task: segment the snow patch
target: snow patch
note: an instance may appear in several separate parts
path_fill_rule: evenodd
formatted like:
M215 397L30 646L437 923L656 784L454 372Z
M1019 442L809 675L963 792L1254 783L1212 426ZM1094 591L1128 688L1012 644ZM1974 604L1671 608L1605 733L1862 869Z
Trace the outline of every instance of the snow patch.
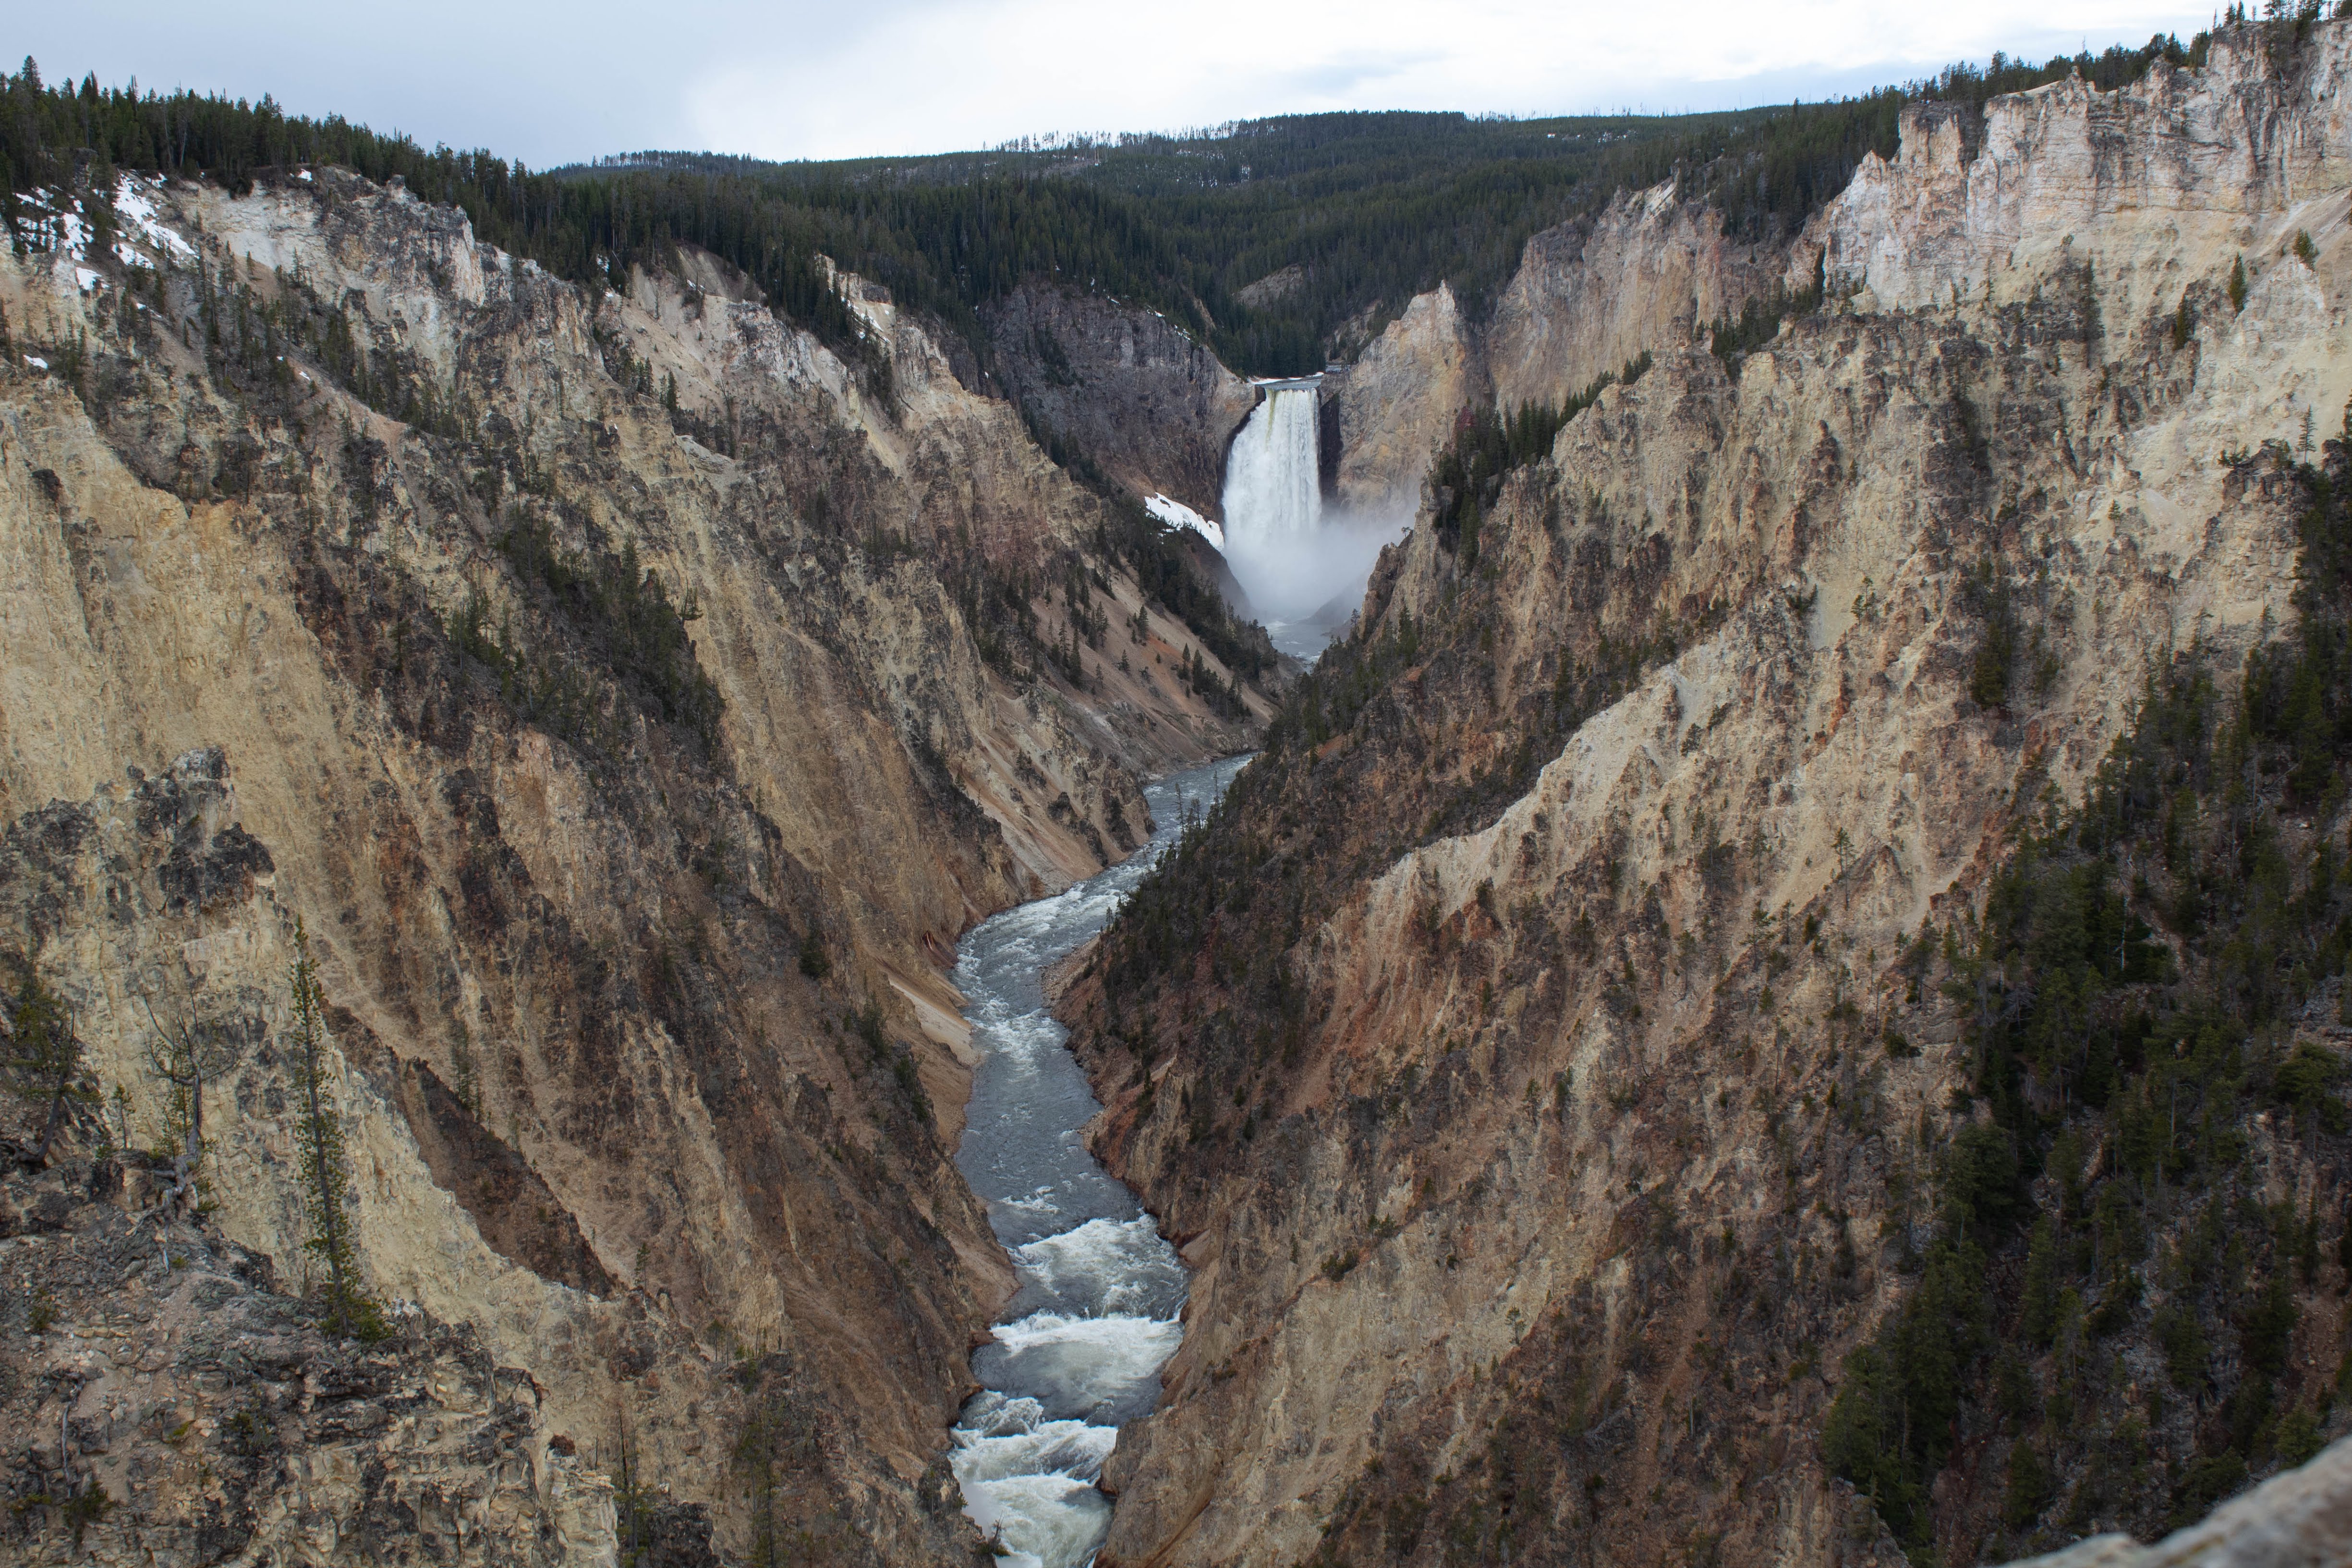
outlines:
M48 362L45 358L31 354L25 354L24 359L26 364L41 371L47 371L49 367Z
M1222 553L1226 549L1226 538L1223 528L1189 507L1166 496L1155 493L1145 500L1144 505L1148 513L1171 528L1188 529L1199 533Z
M155 207L145 187L127 174L120 178L113 200L115 210L126 227L155 249L181 258L193 258L196 253L193 245L158 220Z

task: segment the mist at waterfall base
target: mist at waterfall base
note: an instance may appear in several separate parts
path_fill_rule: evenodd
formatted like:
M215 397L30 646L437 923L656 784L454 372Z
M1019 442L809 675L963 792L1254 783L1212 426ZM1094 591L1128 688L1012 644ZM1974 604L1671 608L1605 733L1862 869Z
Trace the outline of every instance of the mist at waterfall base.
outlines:
M1228 454L1223 504L1225 562L1279 648L1309 658L1340 630L1360 605L1365 582L1381 547L1402 536L1412 521L1410 515L1367 516L1324 506L1318 461L1319 378L1262 384L1263 398L1236 435Z
M1159 1371L1180 1345L1187 1270L1131 1193L1093 1160L1079 1132L1100 1108L1045 998L1044 971L1101 930L1186 823L1211 807L1246 759L1234 758L1177 774L1145 789L1155 826L1150 845L1126 861L1055 896L1018 906L978 925L960 942L957 973L978 1058L958 1167L987 1205L992 1229L1015 1263L1019 1289L971 1365L983 1391L967 1402L953 1433L951 1461L970 1517L1002 1547L1008 1568L1084 1568L1108 1531L1111 1504L1095 1484L1122 1424L1150 1414L1159 1395Z

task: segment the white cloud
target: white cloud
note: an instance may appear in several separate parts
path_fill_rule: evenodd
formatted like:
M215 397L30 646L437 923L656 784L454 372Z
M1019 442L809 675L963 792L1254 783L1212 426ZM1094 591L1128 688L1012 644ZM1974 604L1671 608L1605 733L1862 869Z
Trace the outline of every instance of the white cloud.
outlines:
M1106 6L1079 0L936 0L865 24L845 21L814 48L746 52L711 65L689 84L685 109L698 142L774 156L832 157L978 147L1028 132L1176 128L1272 113L1350 108L1452 109L1549 114L1636 105L1654 110L1749 103L1851 89L2004 49L2039 56L2201 26L2205 15L2099 2L2062 7L2010 0L1964 6L1888 5L1880 0L1801 0L1771 6L1708 0L1669 7L1493 0L1436 7L1397 0L1198 0L1185 6Z
M273 0L82 0L26 10L16 31L53 79L94 69L102 80L275 95L295 112L334 112L454 145L485 145L538 165L648 146L698 146L771 156L836 156L970 148L1040 132L1173 129L1257 115L1346 108L1455 109L1523 113L1726 106L1860 89L2001 48L2038 55L2206 26L2210 10L2147 9L2101 0L1928 5L1874 0L1686 0L1674 5L1475 0L1439 6L1392 0L1194 0L1190 5L1105 5L1094 0L676 0L656 8L616 1L417 0L394 22L378 10Z

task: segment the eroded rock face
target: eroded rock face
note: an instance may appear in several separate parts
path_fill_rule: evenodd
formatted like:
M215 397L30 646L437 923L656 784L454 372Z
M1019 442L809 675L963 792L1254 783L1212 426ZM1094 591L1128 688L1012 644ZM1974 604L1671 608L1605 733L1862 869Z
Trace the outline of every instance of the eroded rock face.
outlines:
M1640 356L1688 346L1718 317L1737 317L1748 300L1771 293L1789 260L1785 247L1737 244L1724 237L1718 213L1677 199L1672 184L1617 195L1599 216L1571 221L1533 236L1487 320L1465 320L1448 287L1418 297L1349 366L1327 379L1325 418L1336 424L1337 457L1326 486L1342 505L1368 515L1408 514L1418 503L1430 460L1454 434L1457 416L1475 404L1490 400L1507 410L1533 404L1559 405Z
M1119 1494L1106 1563L1510 1561L1900 1562L1895 1544L1818 1457L1830 1375L1910 1288L1896 1257L1925 1220L1906 1197L1959 1128L1952 1090L1969 1080L1957 1006L1895 966L1921 923L1969 918L2032 802L2074 799L2128 720L2147 671L2193 644L2221 670L2292 616L2299 492L2260 443L2297 444L2352 395L2352 257L2334 189L2212 187L2177 221L2246 235L2247 256L2275 258L2309 227L2316 254L2258 266L2242 313L2214 306L2235 251L2187 247L2163 289L2134 280L2146 259L2072 216L2073 246L2032 217L1994 296L1898 311L1863 293L1734 366L1685 349L1588 410L1507 487L1470 551L1424 521L1373 576L1357 649L1379 672L1254 763L1185 889L1200 946L1170 970L1149 925L1117 931L1066 1002L1107 1107L1094 1145L1163 1218L1198 1270L1161 1409L1123 1436L1107 1476ZM2044 672L1992 710L1969 695L1984 623L1963 584L1979 564L2029 589ZM2340 1203L2336 1158L2257 1125L2250 1162L2278 1192ZM1965 1552L1999 1527L2000 1490L1954 1470L1935 1498L1939 1539ZM2310 1366L2333 1368L2345 1350L2326 1271L2307 1279ZM1847 205L1851 255L1895 254L1871 207ZM2282 142L2322 144L2337 96L2276 127ZM2168 1452L2194 1452L2196 1415L2174 1401L2158 1419ZM2093 95L2066 89L2005 113L2090 116ZM2163 1518L2164 1493L2146 1488L2099 1506ZM2175 341L2180 289L2200 303L2194 331ZM2309 79L2333 82L2334 30Z
M1833 286L1867 289L1866 303L1885 310L1948 305L1955 298L2011 300L2074 278L2095 279L2100 306L2120 326L2174 305L2240 253L2258 274L2284 256L2299 227L2318 235L2343 222L2346 185L2352 181L2352 47L2342 29L2323 26L2300 39L2240 27L2219 34L2202 71L2156 64L2141 83L2103 94L2076 79L1990 101L1981 112L1926 101L1905 109L1901 149L1892 163L1868 154L1846 191L1811 222L1789 265L1792 288L1810 283L1818 258ZM2210 298L2192 298L2193 313L2210 314Z
M1147 832L1137 775L1243 744L1265 699L1214 710L1176 678L1199 639L1141 598L1122 563L1094 553L1100 509L1030 444L1012 406L966 391L933 342L870 286L842 280L890 357L887 391L768 312L708 258L595 299L473 240L462 216L322 169L241 197L183 185L149 192L182 245L164 275L40 254L0 265L0 298L24 347L88 334L81 395L27 366L0 368L0 605L12 641L0 688L0 931L76 1011L95 1081L127 1094L125 1139L149 1145L166 1121L147 1042L183 1020L239 1045L207 1108L205 1247L247 1248L299 1285L306 1237L281 1041L298 921L320 962L366 1279L536 1382L536 1421L609 1457L621 1439L680 1506L707 1506L722 1549L754 1539L738 1437L798 1433L780 1520L893 1563L962 1559L971 1535L930 1466L967 1383L968 1341L1010 1284L1002 1253L950 1162L969 1080L948 965L956 935L979 914L1090 873ZM86 1113L65 1147L86 1155L100 1131ZM316 1466L348 1457L317 1433Z
M547 1421L541 1389L519 1368L497 1365L472 1330L438 1323L413 1308L394 1317L387 1338L366 1344L321 1333L315 1309L278 1289L270 1262L199 1227L163 1220L150 1173L101 1159L0 1179L14 1223L0 1245L0 1270L15 1320L0 1356L0 1406L13 1436L4 1531L14 1560L138 1564L292 1559L327 1563L436 1562L482 1565L612 1563L616 1554L614 1488L590 1453ZM715 1563L702 1511L666 1500L648 1503L679 1564Z
M1174 324L1152 311L1034 279L1019 286L989 313L990 338L1006 389L1044 428L1088 454L1110 477L1139 496L1164 494L1213 519L1221 518L1225 450L1256 401L1249 385Z
M1322 418L1337 421L1339 450L1332 482L1334 496L1346 509L1374 517L1412 507L1429 462L1452 434L1455 415L1475 396L1479 369L1467 327L1449 286L1417 298L1343 371L1326 380Z
M1618 195L1596 218L1560 226L1530 238L1484 333L1484 358L1491 395L1505 409L1539 403L1559 405L1642 354L1691 343L1709 322L1737 316L1748 299L1769 292L1785 258L1780 247L1743 246L1726 239L1719 213L1678 200L1672 184Z

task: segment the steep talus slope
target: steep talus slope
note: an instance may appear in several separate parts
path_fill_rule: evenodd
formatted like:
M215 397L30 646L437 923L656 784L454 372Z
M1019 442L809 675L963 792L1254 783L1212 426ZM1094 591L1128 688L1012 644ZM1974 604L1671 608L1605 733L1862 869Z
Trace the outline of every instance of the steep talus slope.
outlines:
M2235 795L2200 763L2155 794L2178 858L2130 859L2140 911L2117 914L2070 803L2116 800L2111 746L2207 731L2243 668L2322 679L2296 574L2341 518L2334 433L2352 384L2339 121L2347 28L2226 32L2203 74L2163 72L2110 97L2066 84L1990 107L1982 155L1939 176L2017 190L1995 158L2020 123L2090 158L2057 197L2024 205L1996 276L1910 299L1848 258L1991 251L1955 194L1874 206L1876 170L1818 219L1791 279L1827 276L1832 301L1738 363L1666 348L1488 491L1430 496L1413 536L1384 558L1355 636L1327 658L1216 816L1137 898L1066 1004L1107 1106L1095 1145L1145 1196L1200 1269L1161 1409L1121 1438L1107 1482L1121 1492L1106 1560L1124 1563L1889 1561L1915 1543L1953 1561L2107 1525L2147 1534L2315 1440L2343 1353L2336 1251L2347 1167L2331 953L2277 946L2290 899L2305 944L2327 930L2343 795L2297 796L2275 749ZM2193 909L2240 906L2240 861L2282 867L2227 957ZM2288 676L2259 675L2240 744L2276 748ZM2205 985L2286 999L2224 1036ZM1903 170L1946 131L1932 106L1906 118ZM2156 213L2134 195L2158 146L2175 195ZM2137 1154L2170 1084L2172 1154Z
M202 1226L130 1204L143 1247L266 1256L289 1296L312 1270L286 1078L287 976L299 920L320 960L367 1286L422 1309L383 1352L421 1374L446 1324L536 1387L513 1428L541 1480L455 1505L467 1561L516 1561L483 1520L527 1505L526 1533L557 1528L544 1456L577 1450L590 1494L620 1470L713 1516L721 1545L745 1551L782 1531L844 1561L930 1562L969 1549L936 1454L966 1384L969 1340L1010 1284L1003 1256L950 1161L969 1076L945 965L956 934L978 914L1095 870L1146 832L1138 773L1234 749L1266 703L1245 680L1269 659L1225 621L1196 633L1143 594L1172 591L1168 547L1069 481L1029 442L1011 405L965 392L921 327L845 278L889 374L856 373L698 256L598 300L473 240L462 216L321 168L245 194L127 179L114 194L127 252L36 252L0 269L0 304L23 362L0 370L0 594L12 648L0 697L0 889L11 949L74 1014L94 1081L126 1095L111 1128L79 1110L51 1176L96 1194L115 1152L164 1142L173 1109L148 1047L184 1024L237 1057L207 1088ZM113 1513L70 1521L101 1557L213 1520L196 1559L310 1533L364 1555L370 1472L362 1456L286 1430L283 1464L218 1447L253 1436L169 1380L202 1372L171 1336L139 1344L140 1383L111 1388L109 1431L195 1446L191 1486L116 1491ZM26 1433L69 1419L74 1390L43 1358L126 1329L55 1242L8 1253L10 1300L55 1299L47 1341L15 1342L5 1394ZM9 1530L64 1542L63 1500L113 1478L71 1444L20 1456ZM120 1208L100 1202L28 1226L103 1249ZM557 1557L596 1562L611 1501Z

